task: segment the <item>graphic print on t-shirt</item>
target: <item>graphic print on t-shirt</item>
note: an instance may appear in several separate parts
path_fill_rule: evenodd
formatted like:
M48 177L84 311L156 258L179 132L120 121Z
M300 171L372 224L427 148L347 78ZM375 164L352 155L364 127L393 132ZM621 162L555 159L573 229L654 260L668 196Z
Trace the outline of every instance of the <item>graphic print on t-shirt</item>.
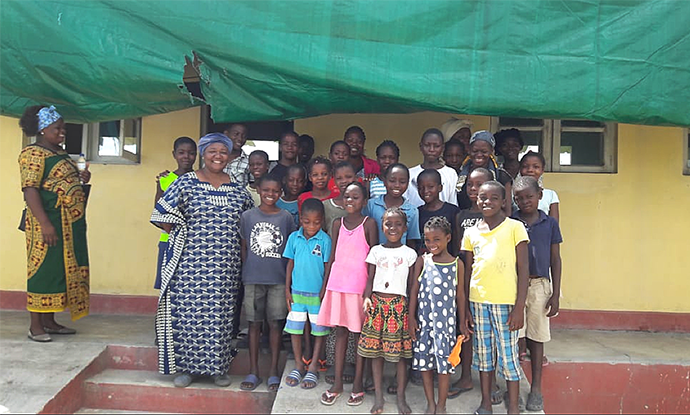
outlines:
M321 247L320 244L316 244L314 248L311 253L313 255L318 256L316 257L321 257L322 255Z
M257 222L251 231L250 240L250 248L255 255L264 258L283 258L279 250L279 249L283 242L283 236L279 229L276 225L266 222Z

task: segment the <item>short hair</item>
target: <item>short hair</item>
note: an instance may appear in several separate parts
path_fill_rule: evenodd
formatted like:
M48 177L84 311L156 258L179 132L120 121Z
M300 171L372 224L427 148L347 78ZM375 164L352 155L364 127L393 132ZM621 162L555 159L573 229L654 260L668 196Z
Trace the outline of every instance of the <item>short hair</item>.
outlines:
M343 137L345 138L348 135L352 133L357 133L361 135L364 141L366 141L366 137L364 131L361 127L357 126L350 126L345 132Z
M307 134L304 134L299 136L299 142L300 144L305 143L309 143L313 148L315 144L314 138L311 136Z
M325 211L323 203L318 199L314 198L310 198L305 200L302 204L301 209L301 214L308 212L312 212L319 213L322 217L325 216Z
M326 158L322 156L318 156L309 161L308 166L308 172L311 173L315 165L324 165L326 166L329 173L332 169L332 163Z
M263 175L256 181L257 188L263 185L264 183L269 182L274 182L278 184L281 189L282 189L282 184L279 178L275 175L271 173L267 173Z
M423 141L427 136L431 135L435 135L439 136L443 144L444 140L444 136L443 134L439 129L435 128L429 128L423 133L421 138L420 141Z
M480 188L481 190L481 187L491 187L499 189L501 194L504 200L506 197L506 190L504 186L499 182L494 180L490 180L482 184Z
M22 116L19 121L19 125L21 129L22 129L26 136L33 137L39 133L38 126L39 119L38 118L38 113L41 109L47 107L44 105L35 105L26 108Z
M452 233L451 225L447 218L440 216L434 216L428 219L424 225L424 231L439 230L443 231L447 235L453 234Z
M388 147L392 149L393 149L397 159L400 157L400 150L398 146L394 141L390 140L384 140L383 142L379 144L376 149L376 153L377 157L380 155L380 151L384 148Z
M349 162L347 161L338 161L333 168L333 170L334 172L339 170L343 168L348 168L352 169L353 172L356 173L354 166Z
M281 133L279 137L279 143L282 143L285 137L290 136L290 135L295 137L297 140L299 144L300 135L294 131L286 131L282 133Z
M451 139L445 143L445 150L446 150L450 147L456 146L461 148L464 153L467 153L467 149L464 143L461 141L457 139Z
M393 216L398 215L396 216L401 216L405 222L406 224L408 219L407 214L399 207L392 207L386 209L382 217L383 219L387 216Z
M261 150L255 150L250 153L249 158L256 156L259 156L265 159L267 163L269 161L269 157L267 153L265 151Z
M363 194L365 199L368 199L368 193L367 189L361 182L357 181L354 181L350 183L344 188L346 189L351 186L353 186L353 185L357 187L361 190Z
M334 150L334 148L340 145L342 145L346 146L348 150L348 154L349 154L350 148L349 144L348 144L343 140L337 140L331 144L329 151L329 154L332 154Z
M476 172L477 173L482 174L486 176L488 180L486 181L494 180L494 175L491 171L487 169L482 167L479 167L474 169L469 173L468 177L474 173Z
M240 123L229 123L223 131L228 131L234 126L242 126L247 132L248 130L248 128L246 124Z
M539 185L537 180L530 176L519 176L514 182L513 187L513 191L515 192L530 188L534 189L538 193L541 189Z
M435 169L425 169L418 175L417 180L418 184L420 182L422 178L430 178L434 180L438 185L442 184L442 179L440 173Z
M408 175L409 178L409 171L408 167L404 164L400 163L394 163L387 168L383 174L384 178L387 178L392 170L395 168L400 168L404 170Z
M195 141L191 138L186 136L181 136L176 139L173 144L173 149L175 152L178 148L178 147L184 144L190 144L194 148L195 152L197 148L197 145Z
M287 168L285 176L284 175L283 180L287 180L288 175L294 171L298 171L306 177L307 173L304 166L300 163L296 163L296 164L291 165Z
M522 167L527 158L531 157L535 157L539 159L542 164L543 168L544 167L546 166L546 162L544 157L541 153L535 152L530 150L530 151L523 155L521 159L520 160L520 167Z
M517 140L521 147L524 147L524 141L519 130L516 128L512 128L508 129L504 129L495 134L494 136L496 143L496 149L504 142L509 138L514 138Z

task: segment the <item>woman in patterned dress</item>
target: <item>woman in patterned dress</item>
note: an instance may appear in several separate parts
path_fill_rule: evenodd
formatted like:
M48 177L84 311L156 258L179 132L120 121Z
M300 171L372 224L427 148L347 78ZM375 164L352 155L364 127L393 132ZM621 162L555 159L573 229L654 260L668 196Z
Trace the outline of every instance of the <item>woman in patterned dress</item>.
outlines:
M212 133L200 138L199 149L205 165L202 169L182 175L168 188L154 209L151 221L170 233L168 250L165 254L156 325L159 354L159 371L164 374L177 374L173 383L178 387L187 387L198 376L212 376L217 386L229 386L228 369L236 352L231 346L234 315L237 309L238 290L241 278L239 223L242 212L253 207L252 198L241 185L234 183L223 170L227 165L233 145L228 137L219 133Z
M33 106L26 109L19 123L25 134L36 138L36 143L23 148L19 158L22 188L27 207L25 224L28 280L27 289L27 308L31 314L31 322L28 337L36 342L48 342L52 340L49 334L75 334L75 330L58 324L54 318L54 313L69 308L73 320L86 316L89 310L89 270L86 237L85 208L85 195L79 179L85 183L91 178L88 169L80 172L76 164L60 146L65 139L65 122L53 106Z

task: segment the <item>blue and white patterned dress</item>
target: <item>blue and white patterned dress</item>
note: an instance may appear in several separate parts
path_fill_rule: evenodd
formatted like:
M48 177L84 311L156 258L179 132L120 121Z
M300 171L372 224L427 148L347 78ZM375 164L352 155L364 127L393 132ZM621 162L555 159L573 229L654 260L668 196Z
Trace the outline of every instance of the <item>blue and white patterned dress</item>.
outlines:
M431 254L424 254L424 269L419 279L420 283L418 296L417 321L419 328L419 333L413 347L413 359L412 366L413 370L424 371L435 370L440 374L454 374L454 367L447 361L450 353L457 340L456 331L456 317L457 305L456 301L457 279L457 258L452 263L442 264L433 262Z
M217 189L207 182L201 182L195 172L190 172L177 179L166 191L156 205L150 222L174 224L169 239L169 247L165 254L156 324L156 332L159 350L159 371L164 374L182 372L194 375L213 376L226 373L236 352L231 347L233 319L237 306L237 298L241 277L241 264L239 226L241 212L253 207L251 196L239 185L233 183L223 184Z

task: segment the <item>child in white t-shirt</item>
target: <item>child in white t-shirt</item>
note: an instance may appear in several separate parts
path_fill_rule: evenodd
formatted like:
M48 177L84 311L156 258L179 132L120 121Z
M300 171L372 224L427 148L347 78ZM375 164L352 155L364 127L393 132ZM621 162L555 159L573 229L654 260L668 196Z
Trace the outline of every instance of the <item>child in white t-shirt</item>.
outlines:
M559 221L559 199L557 193L550 189L543 188L542 177L544 172L545 160L543 156L539 153L530 151L523 156L520 161L520 176L530 176L536 179L543 190L541 200L540 198L538 209L545 212L548 215Z

